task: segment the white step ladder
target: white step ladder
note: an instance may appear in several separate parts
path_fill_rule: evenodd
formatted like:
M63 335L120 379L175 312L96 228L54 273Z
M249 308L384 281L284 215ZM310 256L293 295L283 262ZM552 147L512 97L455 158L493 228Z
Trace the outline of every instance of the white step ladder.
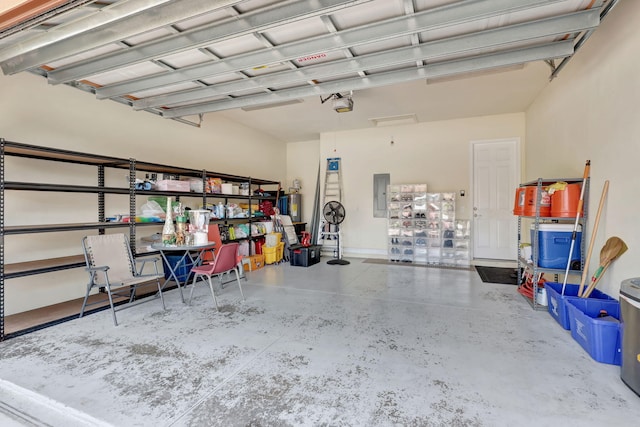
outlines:
M327 222L322 212L325 205L330 201L337 201L342 203L343 189L341 171L341 159L337 157L335 158L327 158L324 186L324 191L320 208L320 223L318 235L318 244L322 246L322 252L328 253L337 258L339 249L340 253L342 249L337 246L341 240L338 238L339 226L332 225Z

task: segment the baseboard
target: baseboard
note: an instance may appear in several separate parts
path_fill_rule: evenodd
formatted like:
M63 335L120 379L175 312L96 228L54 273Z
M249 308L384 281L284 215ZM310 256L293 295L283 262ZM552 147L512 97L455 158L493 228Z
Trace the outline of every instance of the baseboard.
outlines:
M369 258L386 259L388 254L386 250L375 249L367 248L364 249L360 248L349 248L343 247L343 256L347 257L362 258Z

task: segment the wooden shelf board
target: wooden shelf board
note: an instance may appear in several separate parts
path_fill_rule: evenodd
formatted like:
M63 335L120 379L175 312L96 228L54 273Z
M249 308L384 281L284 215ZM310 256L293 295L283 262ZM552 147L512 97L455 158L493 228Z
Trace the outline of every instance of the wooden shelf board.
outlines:
M78 316L82 306L83 298L76 299L24 312L11 315L5 317L5 335L15 334L19 332L44 326L53 323L68 319L73 316ZM86 315L97 309L105 309L109 304L106 293L91 294L88 300L88 304L97 303L86 308ZM155 282L153 281L146 285L140 286L137 290L137 295L142 296L154 295L157 290ZM115 297L114 303L122 303L126 302L127 298L119 297ZM169 290L176 285L172 286L167 286L164 290ZM112 324L110 320L108 324Z
M9 264L5 264L5 275L12 275L27 271L40 270L81 263L85 263L84 255L73 255L75 256L70 256L23 262Z
M127 222L88 222L84 223L49 224L27 225L19 225L5 226L4 231L6 235L15 234L25 234L41 232L69 231L74 230L86 230L104 228L109 228L126 227L130 224ZM137 225L143 223L135 223Z

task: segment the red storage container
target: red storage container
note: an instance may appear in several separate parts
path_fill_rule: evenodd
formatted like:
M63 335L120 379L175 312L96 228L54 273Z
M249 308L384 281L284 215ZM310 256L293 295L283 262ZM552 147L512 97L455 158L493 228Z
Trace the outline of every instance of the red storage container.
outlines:
M263 238L259 238L254 241L255 245L255 253L258 254L263 254L262 247L264 245L265 239Z
M524 215L524 211L526 191L526 187L520 187L516 189L514 206L513 215L520 216Z
M551 204L550 215L553 217L563 217L576 218L581 189L581 184L569 184L562 190L556 190L551 196Z
M536 206L538 198L538 186L527 186L525 192L524 216L536 216ZM544 217L550 216L551 212L551 202L549 194L545 188L540 187L541 191L540 203L539 216Z

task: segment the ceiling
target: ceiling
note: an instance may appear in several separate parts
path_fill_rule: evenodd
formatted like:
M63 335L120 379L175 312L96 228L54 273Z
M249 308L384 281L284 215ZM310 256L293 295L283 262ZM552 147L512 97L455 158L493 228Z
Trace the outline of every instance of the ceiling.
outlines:
M23 72L37 73L54 85L62 84L95 94L96 99L109 99L160 117L198 126L212 114L224 116L286 141L317 139L320 132L524 111L541 90L554 78L600 23L617 0L207 0L13 0L15 7L0 9L0 67L6 75ZM353 111L339 113L334 110L334 101L353 102Z

